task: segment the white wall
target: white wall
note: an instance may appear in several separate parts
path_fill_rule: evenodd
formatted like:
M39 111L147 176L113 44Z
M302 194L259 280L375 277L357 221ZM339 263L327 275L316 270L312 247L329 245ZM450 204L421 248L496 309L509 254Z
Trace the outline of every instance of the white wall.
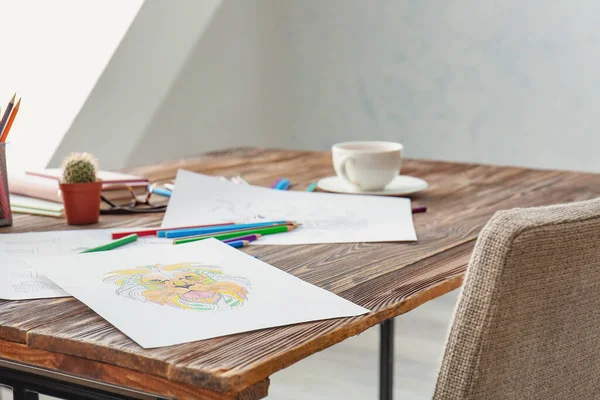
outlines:
M45 166L89 94L144 0L113 0L91 1L69 0L0 0L0 50L0 105L3 109L15 91L24 98L9 137L8 158L9 169L38 168Z
M360 0L282 0L276 3L278 47L276 51L282 61L276 68L282 73L277 128L286 143L305 148L326 148L336 141L369 138L395 140L405 143L409 156L600 171L600 157L596 154L600 144L600 111L600 2L593 0L568 1L520 0L382 0L365 2Z
M198 40L160 107L153 116L127 160L127 165L139 165L184 155L195 154L225 147L249 145L267 145L277 138L269 125L266 89L272 84L269 74L272 70L269 60L272 54L272 21L271 10L272 2L225 0L216 11L207 28Z
M49 165L57 166L65 155L74 151L91 151L97 156L103 169L115 169L127 165L127 160L138 142L149 128L155 113L160 110L170 89L220 5L221 0L180 0L176 1L146 0L81 111L72 124Z
M62 153L92 144L90 150L100 152L101 162L111 167L143 163L224 147L248 144L327 150L336 141L371 138L402 141L407 147L407 156L600 171L600 157L595 157L600 140L595 128L600 125L600 114L596 110L600 101L600 4L594 0L566 1L518 0L372 0L257 0L252 2L223 0L203 35L190 48L189 56L167 90L151 91L152 79L133 84L127 79L115 80L102 90L96 88L101 100L88 102L60 149ZM120 64L113 58L118 68L110 75L114 77L136 64L136 75L145 74L145 68L160 67L170 56L168 49L161 48L154 58L156 64L138 66L133 60ZM155 40L153 24L145 24L131 40L129 51L147 47ZM97 139L96 127L125 141L113 152ZM167 39L185 37L191 19L182 18L183 23L172 26ZM140 106L130 97L139 87L153 107ZM190 1L169 2L173 15L191 5ZM115 113L118 117L105 124L97 118Z

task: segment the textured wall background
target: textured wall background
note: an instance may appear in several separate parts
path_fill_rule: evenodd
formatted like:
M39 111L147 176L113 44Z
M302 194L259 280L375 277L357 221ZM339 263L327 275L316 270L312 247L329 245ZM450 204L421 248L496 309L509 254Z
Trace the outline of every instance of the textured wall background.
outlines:
M324 150L337 141L360 139L384 139L404 142L408 156L553 168L600 171L599 147L600 101L600 2L593 0L568 1L518 0L257 0L253 2L222 0L205 30L191 28L207 22L184 9L203 8L206 3L188 0L168 4L173 10L155 13L167 29L157 32L146 10L166 6L159 0L147 0L133 26L123 41L131 49L148 49L157 77L142 82L144 68L130 52L117 51L108 68L111 79L99 79L111 85L95 89L86 105L59 150L63 153L78 149L84 143L93 143L105 165L115 168L226 147L249 144ZM101 130L118 129L118 135L135 135L117 149L87 138L107 113L98 104L110 104L123 112L108 113L111 123ZM173 54L186 31L201 32L188 53L182 52L176 69ZM169 87L154 91L163 64L170 65ZM123 105L114 91L142 96ZM149 101L156 105L149 114L140 108ZM158 33L161 43L168 46L154 46Z
M596 1L490 0L382 0L366 2L358 0L285 0L276 2L277 62L273 67L278 78L277 112L272 115L278 131L288 144L306 148L325 148L339 140L377 138L402 141L411 156L528 165L532 166L600 170L600 160L596 155L599 147L600 103L600 3Z

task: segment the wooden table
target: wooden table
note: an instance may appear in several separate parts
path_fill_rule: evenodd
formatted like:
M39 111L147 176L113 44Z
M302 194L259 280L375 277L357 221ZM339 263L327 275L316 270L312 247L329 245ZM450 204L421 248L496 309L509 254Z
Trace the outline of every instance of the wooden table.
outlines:
M413 196L413 206L427 205L427 213L413 215L419 240L413 243L365 243L286 246L255 246L246 251L273 265L373 311L363 316L316 322L263 330L170 347L144 350L81 303L73 298L0 302L0 356L3 360L63 373L65 379L87 379L151 393L163 397L219 399L258 399L267 396L270 375L300 360L459 287L478 232L496 210L589 199L600 194L600 175L445 162L407 160L402 173L426 179L431 186L424 192ZM251 184L269 186L278 176L287 176L293 183L291 190L303 190L318 178L333 174L330 153L257 149L237 149L128 170L154 180L173 179L178 168L216 175L242 175ZM13 228L0 229L1 233L68 229L63 220L30 216L15 216ZM139 216L103 216L98 227L157 226L163 214Z

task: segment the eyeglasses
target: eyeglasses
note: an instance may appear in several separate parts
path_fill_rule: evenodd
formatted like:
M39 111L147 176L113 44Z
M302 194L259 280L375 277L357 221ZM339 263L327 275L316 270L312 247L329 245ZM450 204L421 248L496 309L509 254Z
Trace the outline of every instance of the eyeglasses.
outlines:
M157 204L150 201L153 196L155 189L159 188L163 189L165 184L171 182L158 182L149 185L147 191L143 194L136 194L135 189L128 185L120 185L111 187L111 191L105 191L101 196L102 203L100 213L106 215L118 215L142 213L156 213L165 212L167 204ZM107 197L109 192L116 193L117 190L124 194L121 197L109 200ZM164 201L163 196L154 196L160 198L156 202Z

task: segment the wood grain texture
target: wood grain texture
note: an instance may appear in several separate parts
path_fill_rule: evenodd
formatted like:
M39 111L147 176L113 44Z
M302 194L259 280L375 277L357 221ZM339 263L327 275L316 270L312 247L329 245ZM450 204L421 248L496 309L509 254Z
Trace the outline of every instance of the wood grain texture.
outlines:
M269 382L268 378L240 392L220 393L188 385L175 382L148 374L144 374L115 366L81 358L32 348L27 345L0 340L0 353L3 359L18 362L52 371L57 370L72 376L79 377L106 384L114 385L122 388L136 390L165 397L171 397L183 400L205 399L210 400L254 400L263 398L267 396Z
M570 172L533 170L519 168L429 161L407 160L403 166L403 173L423 178L431 184L426 191L413 197L413 205L427 205L428 212L414 215L419 241L414 243L361 243L300 246L255 246L243 251L259 256L261 260L368 308L373 311L365 316L316 322L263 330L164 348L144 350L85 306L73 299L64 299L0 303L0 339L26 344L31 348L84 358L223 393L241 392L279 370L387 319L408 311L427 301L458 287L478 232L496 210L532 206L594 198L600 193L600 175ZM252 184L268 186L280 175L292 180L292 189L302 190L318 178L333 174L330 154L298 151L255 149L239 149L127 170L155 180L172 179L179 168L216 175L241 175ZM43 217L17 216L13 227L0 232L16 232L68 228L62 221ZM122 216L101 217L100 227L157 226L163 215L149 215L141 218Z

